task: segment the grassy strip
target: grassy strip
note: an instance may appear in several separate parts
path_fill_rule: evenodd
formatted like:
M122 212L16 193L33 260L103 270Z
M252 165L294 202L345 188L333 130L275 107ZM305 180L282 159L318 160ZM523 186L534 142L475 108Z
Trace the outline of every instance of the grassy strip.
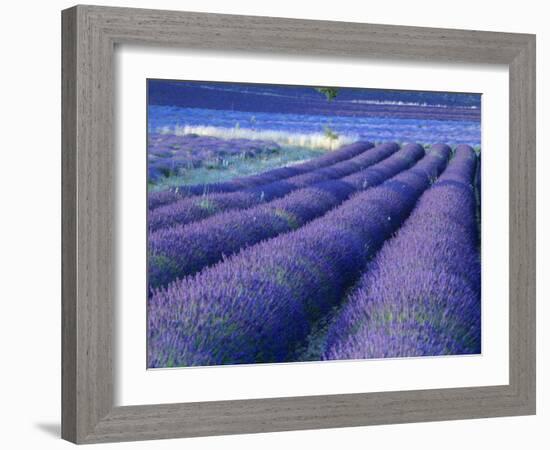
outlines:
M161 179L155 183L149 183L148 186L150 192L161 191L170 188L185 185L205 184L228 181L238 177L252 175L260 173L270 169L299 163L321 155L328 151L325 149L314 149L302 147L282 147L280 151L267 154L263 154L257 157L236 157L224 159L223 162L212 163L202 167L186 169L179 175L172 175Z

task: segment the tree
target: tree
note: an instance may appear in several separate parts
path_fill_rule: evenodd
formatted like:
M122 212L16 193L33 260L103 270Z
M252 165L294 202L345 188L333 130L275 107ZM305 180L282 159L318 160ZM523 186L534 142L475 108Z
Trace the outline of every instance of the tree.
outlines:
M328 101L330 101L334 99L338 94L338 88L330 87L319 87L314 89L320 93L325 95Z

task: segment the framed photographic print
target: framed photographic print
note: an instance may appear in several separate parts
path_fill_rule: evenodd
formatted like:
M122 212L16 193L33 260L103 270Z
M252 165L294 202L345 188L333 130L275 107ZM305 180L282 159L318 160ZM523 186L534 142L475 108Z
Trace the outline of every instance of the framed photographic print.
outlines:
M535 414L535 39L533 35L86 6L63 10L63 438L78 443L152 439Z

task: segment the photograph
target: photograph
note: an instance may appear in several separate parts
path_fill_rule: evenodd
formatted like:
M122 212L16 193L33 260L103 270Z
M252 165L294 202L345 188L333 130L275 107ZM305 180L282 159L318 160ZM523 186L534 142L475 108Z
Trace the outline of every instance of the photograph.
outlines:
M550 361L544 333L550 323L550 275L549 209L550 157L545 157L550 106L550 29L543 1L526 0L516 9L495 1L445 4L433 0L384 2L208 1L105 0L97 4L34 0L3 3L2 51L3 161L3 308L2 449L67 450L70 445L91 445L98 450L291 450L331 450L364 446L405 450L536 450L549 448L550 390L546 388Z
M158 368L462 355L481 355L481 94L317 86L298 86L202 81L147 79L147 368Z

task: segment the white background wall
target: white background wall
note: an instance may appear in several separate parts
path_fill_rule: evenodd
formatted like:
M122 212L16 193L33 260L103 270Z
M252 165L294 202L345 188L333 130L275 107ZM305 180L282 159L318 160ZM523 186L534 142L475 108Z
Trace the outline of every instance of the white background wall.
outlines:
M60 395L60 20L60 10L73 5L72 1L53 0L47 1L3 2L0 23L2 64L0 90L1 157L0 174L2 206L0 258L1 294L0 322L1 362L0 382L1 440L3 448L67 448L71 445L59 439ZM232 448L331 448L352 447L426 449L472 449L487 446L501 450L520 448L538 449L543 447L542 439L548 436L550 397L543 366L548 364L548 347L542 343L547 334L541 325L549 321L549 309L542 303L549 286L545 280L543 254L550 250L543 230L549 226L548 207L543 210L543 197L549 188L549 181L543 179L548 160L544 152L548 144L548 135L543 128L550 120L548 109L549 92L544 83L550 77L548 66L550 32L545 16L544 2L533 0L514 2L467 0L455 2L401 0L368 2L350 0L303 2L288 0L262 2L250 0L128 1L101 1L105 5L128 6L182 10L441 27L536 33L537 37L538 216L538 416L311 431L121 444L116 448L179 448L184 445L189 449Z

